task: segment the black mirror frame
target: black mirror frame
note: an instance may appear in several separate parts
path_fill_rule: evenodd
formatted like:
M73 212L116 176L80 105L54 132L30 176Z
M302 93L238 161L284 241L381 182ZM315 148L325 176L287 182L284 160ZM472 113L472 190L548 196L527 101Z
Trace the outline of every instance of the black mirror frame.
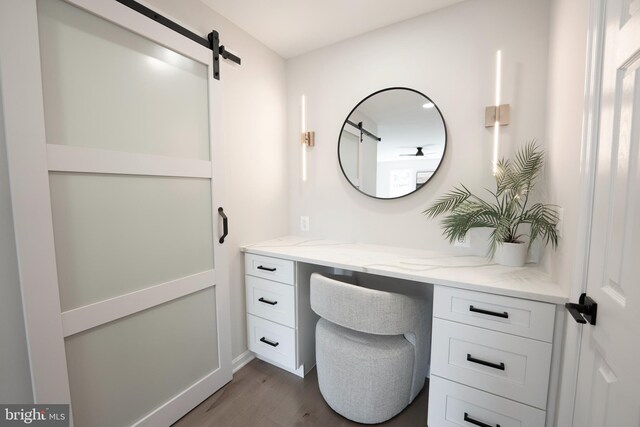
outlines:
M431 181L440 169L444 160L446 154L448 142L448 135L446 123L443 115L437 104L430 98L418 90L406 87L388 87L372 93L360 101L349 113L345 119L338 135L337 155L341 171L345 179L352 187L365 196L380 200L394 200L409 196L416 193L421 189L425 187L428 182ZM360 105L370 98L382 92L401 89L402 90L407 90L418 94L422 96L432 103L440 116L443 124L445 136L443 153L438 165L429 179L413 191L402 196L386 198L374 196L364 192L354 185L347 176L343 167L340 156L340 143L342 134L349 118Z

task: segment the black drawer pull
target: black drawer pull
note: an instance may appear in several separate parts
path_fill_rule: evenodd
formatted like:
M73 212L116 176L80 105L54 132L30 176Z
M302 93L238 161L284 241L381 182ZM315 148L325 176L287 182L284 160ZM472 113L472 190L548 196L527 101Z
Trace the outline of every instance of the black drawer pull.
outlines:
M478 364L504 371L505 370L505 366L502 362L499 364L494 363L485 361L480 359L473 358L470 354L467 354L467 361Z
M260 341L273 347L277 347L279 344L279 342L274 342L267 339L265 338L267 337L263 337L258 341Z
M508 312L504 312L502 313L485 310L476 308L472 305L469 306L469 311L493 316L503 318L508 318L509 316Z
M257 269L271 272L275 272L276 270L275 266L274 268L265 267L261 265L257 267Z
M257 301L267 304L272 305L272 306L277 304L278 303L277 301L273 301L267 300L262 297Z
M464 416L464 421L465 421L471 424L482 427L494 427L494 426L481 422L472 418L465 411ZM496 423L495 427L500 427L500 425Z

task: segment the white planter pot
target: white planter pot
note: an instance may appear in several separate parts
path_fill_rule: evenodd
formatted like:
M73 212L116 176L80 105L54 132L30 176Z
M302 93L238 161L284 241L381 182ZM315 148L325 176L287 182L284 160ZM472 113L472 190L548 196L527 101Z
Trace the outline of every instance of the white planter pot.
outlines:
M527 243L505 243L498 245L494 257L494 261L498 264L506 266L521 267L525 264L528 250Z

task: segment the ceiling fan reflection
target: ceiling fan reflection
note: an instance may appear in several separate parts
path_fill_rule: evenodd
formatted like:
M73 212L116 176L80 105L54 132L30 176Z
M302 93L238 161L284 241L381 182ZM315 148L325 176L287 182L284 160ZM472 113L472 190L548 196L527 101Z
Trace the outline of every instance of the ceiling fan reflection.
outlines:
M423 151L424 146L419 146L415 147L403 147L406 148L416 148L416 153L412 154L399 154L399 156L404 156L421 157L425 156L425 153ZM426 154L437 154L437 151L428 151ZM433 146L433 144L429 145L426 146Z

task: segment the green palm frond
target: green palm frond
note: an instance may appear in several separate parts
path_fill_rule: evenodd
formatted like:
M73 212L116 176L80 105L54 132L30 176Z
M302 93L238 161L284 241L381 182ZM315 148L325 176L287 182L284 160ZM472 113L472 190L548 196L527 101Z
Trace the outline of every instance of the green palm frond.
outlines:
M508 216L501 216L499 219L497 224L491 234L490 237L489 254L491 258L494 255L498 245L504 242L510 242L514 241L514 236L512 230L512 224L515 218Z
M529 247L535 239L539 237L547 244L551 243L553 247L557 247L558 241L558 237L556 228L559 218L555 206L545 205L540 203L536 203L527 211L522 216L521 223L530 224L530 238Z
M442 223L443 231L443 235L452 243L459 239L464 237L471 228L484 227L493 227L497 224L498 218L494 210L483 203L472 201L465 201L454 211L444 219Z
M452 243L464 237L472 228L484 227L493 228L490 238L489 255L493 256L497 247L504 242L515 242L522 236L518 234L518 229L521 224L528 224L530 228L530 246L533 241L539 238L557 248L558 240L556 229L558 217L554 206L537 203L527 209L530 194L541 173L544 163L544 153L538 146L535 140L531 140L518 151L512 160L502 159L497 162L495 174L496 191L487 190L495 202L488 202L475 195L462 184L443 196L422 213L431 218L447 213L441 224L443 229L443 235Z
M446 212L454 210L463 203L471 196L471 193L463 184L460 189L456 187L438 200L429 208L422 213L429 217L433 218Z
M496 165L495 176L497 190L496 193L497 196L501 195L507 187L507 182L511 181L509 176L512 169L510 161L504 159L500 159Z
M544 160L544 154L538 147L535 140L531 140L516 153L513 161L503 159L498 162L496 170L497 195L507 194L510 198L524 198L533 189L535 181L541 172Z
M544 153L539 149L535 140L531 140L519 151L516 153L514 161L514 166L516 174L519 178L519 183L528 190L531 190L542 169L544 158Z

